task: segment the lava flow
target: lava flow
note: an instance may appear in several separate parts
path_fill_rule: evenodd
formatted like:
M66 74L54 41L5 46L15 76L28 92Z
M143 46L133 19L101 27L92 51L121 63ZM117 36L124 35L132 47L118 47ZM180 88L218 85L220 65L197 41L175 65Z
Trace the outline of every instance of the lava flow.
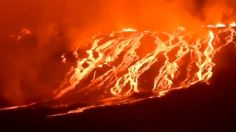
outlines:
M85 43L89 46L85 53L78 48L73 52L73 56L76 60L70 71L66 74L65 79L59 88L54 91L54 95L52 100L56 100L58 102L53 106L67 106L73 104L81 104L78 109L63 113L62 115L81 112L87 109L111 105L124 104L135 102L149 98L158 97L165 95L168 92L173 90L186 88L199 82L203 82L208 83L213 74L213 68L215 64L213 61L215 54L225 46L234 42L235 33L235 23L228 25L223 24L211 25L203 27L201 36L194 33L188 32L185 28L181 27L177 30L172 32L162 32L140 31L130 28L108 34L101 34L94 36L92 40ZM61 56L63 64L67 64L69 60L66 54Z
M87 104L86 106L70 112L68 113L78 112L95 107L134 102L140 100L147 98L164 96L168 92L172 90L186 88L199 82L204 82L208 83L213 74L213 68L215 64L213 61L215 55L220 49L229 44L232 43L235 35L235 23L228 25L220 24L207 26L205 29L207 33L200 38L192 33L187 33L184 28L180 28L174 32L154 32L146 31L140 32L130 28L109 34L104 34L96 35L88 44L90 47L85 54L80 53L79 50L74 51L74 55L77 60L76 65L72 67L61 87L54 92L54 99L59 100L67 99L72 97L74 102ZM62 58L64 63L66 63L67 59L63 54ZM139 94L143 95L144 93L145 96L140 97ZM222 40L222 35L224 36Z

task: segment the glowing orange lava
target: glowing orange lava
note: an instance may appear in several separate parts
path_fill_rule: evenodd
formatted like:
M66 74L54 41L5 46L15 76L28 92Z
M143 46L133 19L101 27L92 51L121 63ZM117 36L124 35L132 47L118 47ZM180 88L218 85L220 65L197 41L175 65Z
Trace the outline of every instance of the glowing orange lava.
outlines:
M236 33L234 29L235 27L235 22L228 25L223 24L209 25L205 27L201 37L200 37L190 32L188 32L182 27L175 31L171 32L136 31L136 29L128 28L109 34L99 34L86 44L90 46L86 52L86 54L82 54L76 50L73 52L74 56L77 60L76 63L67 74L64 81L59 88L54 91L54 100L63 100L64 98L68 98L72 95L77 98L70 103L81 103L86 104L75 110L70 111L63 114L68 114L77 112L81 112L87 109L111 105L130 103L149 98L164 96L166 93L175 89L179 89L186 88L199 82L204 82L208 83L213 74L213 68L215 64L213 61L215 54L223 47L233 42L234 37ZM67 64L67 59L64 53L61 57L62 63ZM145 94L145 97L135 97L136 94ZM219 37L222 34L226 35L223 39Z
M172 90L186 88L199 82L207 82L212 77L213 73L212 71L215 64L213 61L214 55L223 47L233 42L235 22L229 25L221 24L211 25L207 26L207 34L200 38L196 37L195 38L193 33L187 33L184 28L179 28L179 30L172 32L157 32L145 31L139 32L132 28L124 29L121 31L109 34L102 34L94 37L89 44L91 47L86 51L87 56L83 58L78 57L76 66L71 69L61 87L54 92L54 99L61 99L69 93L75 93L78 97L78 101L86 102L87 97L89 97L88 104L94 104L87 107L110 105L120 103L126 103L130 101L137 101L137 98L133 98L131 97L137 93L149 93L149 97L157 97L165 95L168 92ZM217 36L225 32L227 35L224 42L219 44L220 38ZM145 87L145 83L149 83L151 87ZM149 77L148 72L155 73ZM63 56L63 62L66 62L66 58ZM76 55L80 54L75 51Z

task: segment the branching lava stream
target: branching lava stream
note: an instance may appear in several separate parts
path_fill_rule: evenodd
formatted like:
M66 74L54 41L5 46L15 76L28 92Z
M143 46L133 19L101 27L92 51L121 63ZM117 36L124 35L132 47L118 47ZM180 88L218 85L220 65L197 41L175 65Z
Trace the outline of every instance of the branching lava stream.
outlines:
M162 96L172 90L186 88L199 82L204 82L208 83L213 74L213 68L215 64L213 61L215 54L222 48L227 45L232 43L235 36L235 23L229 24L231 25L220 24L203 27L203 35L199 36L187 31L185 28L181 27L175 31L169 32L135 31L137 30L130 28L108 34L100 34L95 36L91 41L87 42L90 46L85 53L80 53L78 49L73 52L76 59L76 63L66 75L64 81L59 88L55 90L53 100L58 100L59 104L65 106L71 103L80 103L84 105L74 110L69 111L65 113L52 115L53 116L82 112L87 109L104 106L130 103L149 98L158 97ZM66 55L62 55L62 62L66 64L67 63L67 59Z

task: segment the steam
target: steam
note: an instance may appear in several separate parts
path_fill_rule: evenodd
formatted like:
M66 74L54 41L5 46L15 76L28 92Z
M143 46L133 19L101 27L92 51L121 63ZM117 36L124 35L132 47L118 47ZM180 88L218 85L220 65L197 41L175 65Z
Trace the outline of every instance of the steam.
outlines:
M0 79L0 97L4 99L1 105L16 104L22 104L51 98L53 92L60 84L68 67L60 64L60 55L78 47L83 47L80 42L99 32L109 32L122 29L127 27L131 27L140 30L156 30L167 31L175 29L179 26L183 26L191 30L197 30L203 25L221 22L227 23L233 21L235 17L235 8L236 2L233 0L146 0L118 0L114 1L108 0L95 0L91 1L87 0L33 0L35 1L22 0L18 1L12 0L2 1L0 5L0 15L2 19L0 23L2 32L0 34L1 43L0 52L1 66ZM22 28L30 30L31 34L25 34L21 40L17 40L16 36L22 35Z

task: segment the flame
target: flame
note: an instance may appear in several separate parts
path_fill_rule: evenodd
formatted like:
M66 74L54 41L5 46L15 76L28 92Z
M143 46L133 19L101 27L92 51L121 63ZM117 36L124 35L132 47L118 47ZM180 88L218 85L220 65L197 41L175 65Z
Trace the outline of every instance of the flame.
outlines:
M229 26L232 27L236 27L236 23L234 22L232 22L232 24L231 22Z
M32 31L28 28L23 28L23 30L22 28L18 34L14 34L10 35L10 39L11 38L18 40L22 40L21 39L32 34Z
M38 104L35 102L32 103L23 105L14 106L2 108L1 107L0 111L3 111L12 110L25 108Z
M121 31L126 32L136 32L138 30L131 28L125 28Z
M223 23L219 23L214 25L208 25L205 27L212 28L221 28L232 27L236 27L236 22L233 22L227 25ZM204 27L204 26L203 25L203 27Z

